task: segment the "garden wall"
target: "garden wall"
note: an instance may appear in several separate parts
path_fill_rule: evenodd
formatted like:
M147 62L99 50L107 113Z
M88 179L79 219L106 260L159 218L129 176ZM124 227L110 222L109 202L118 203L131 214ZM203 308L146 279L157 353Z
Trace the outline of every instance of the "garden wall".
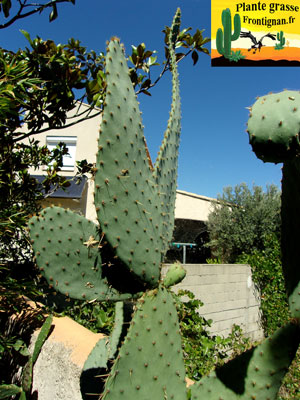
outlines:
M259 296L251 277L251 269L249 265L227 264L222 265L218 264L185 264L184 267L187 272L185 279L179 284L175 286L175 290L182 289L186 289L194 293L197 299L200 299L205 305L199 309L200 314L207 319L212 319L213 323L210 332L213 334L217 334L226 336L230 331L233 324L240 325L245 333L253 340L258 340L263 337L263 331L260 326ZM163 275L167 271L168 265L163 266Z

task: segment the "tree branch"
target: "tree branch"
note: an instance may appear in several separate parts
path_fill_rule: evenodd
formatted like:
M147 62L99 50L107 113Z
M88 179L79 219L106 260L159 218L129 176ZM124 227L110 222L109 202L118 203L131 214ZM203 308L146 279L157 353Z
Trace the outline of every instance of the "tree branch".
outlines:
M86 120L94 118L98 116L102 113L102 109L96 113L91 115L83 116L85 117L81 118L73 122L57 127L49 127L35 131L33 130L27 133L21 133L21 136L17 136L19 137L13 139L14 144L15 143L27 138L33 135L38 134L52 130L59 130L67 128L73 126ZM81 115L85 114L84 113L84 112L80 114ZM90 111L89 109L87 112Z
M34 14L42 12L45 8L51 7L55 4L59 3L70 2L70 0L52 0L49 2L45 4L34 3L26 4L26 0L22 3L23 2L19 1L20 6L18 12L8 21L6 23L0 24L0 29L4 29L10 26L15 22L20 19L22 19ZM22 12L25 7L35 7L33 10L26 12L22 14Z

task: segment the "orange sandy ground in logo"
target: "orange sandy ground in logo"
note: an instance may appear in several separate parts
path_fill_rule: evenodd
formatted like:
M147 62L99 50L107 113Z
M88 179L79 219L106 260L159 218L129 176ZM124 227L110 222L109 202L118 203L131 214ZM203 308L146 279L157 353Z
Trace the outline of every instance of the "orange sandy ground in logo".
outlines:
M253 55L253 50L249 51L246 49L234 48L233 51L237 51L240 50L243 55L244 55L246 59L253 60L268 60L266 59L279 60L300 61L300 48L296 47L286 47L281 50L275 50L274 47L262 47L260 51L258 51ZM211 49L211 57L213 58L220 57L220 54L215 49Z

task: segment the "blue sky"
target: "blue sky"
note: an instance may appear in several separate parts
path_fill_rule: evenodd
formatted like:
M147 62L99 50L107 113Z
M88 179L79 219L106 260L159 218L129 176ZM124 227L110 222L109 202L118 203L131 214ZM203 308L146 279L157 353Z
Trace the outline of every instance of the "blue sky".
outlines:
M250 187L254 184L264 186L274 183L280 187L281 165L264 164L256 158L249 145L246 130L248 115L247 107L253 104L257 96L286 89L299 90L300 80L299 69L291 67L222 68L210 67L210 56L201 53L197 66L193 66L191 58L184 60L179 67L181 87L182 115L182 134L179 163L178 188L184 190L215 198L225 186L233 186L245 181ZM177 7L182 9L182 27L205 29L205 36L210 36L210 0L154 0L147 2L133 0L126 2L119 0L112 2L97 0L76 0L76 5L68 4L60 4L58 20L48 23L48 12L22 20L1 32L1 46L5 48L15 50L26 46L26 41L18 30L25 29L34 38L37 34L44 39L52 39L58 43L66 43L70 37L78 38L88 50L105 51L105 42L112 36L119 36L129 53L131 44L145 43L147 48L158 52L158 61L163 59L163 27L170 24ZM140 95L139 99L145 127L145 135L153 159L155 159L167 122L170 105L171 92L170 77L166 76L153 90L151 97ZM161 70L157 66L157 74Z

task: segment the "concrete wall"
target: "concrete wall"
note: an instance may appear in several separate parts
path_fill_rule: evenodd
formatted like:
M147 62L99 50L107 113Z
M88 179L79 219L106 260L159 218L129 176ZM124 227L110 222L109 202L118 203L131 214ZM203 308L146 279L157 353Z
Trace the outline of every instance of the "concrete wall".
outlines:
M222 265L216 264L187 264L183 266L187 272L185 279L179 284L175 286L175 290L182 289L186 289L194 293L197 299L200 299L205 305L199 309L199 313L207 319L212 319L213 323L210 332L213 334L218 334L226 336L230 331L233 324L240 325L245 333L255 341L263 337L263 332L260 325L259 297L251 278L251 269L249 265L226 264ZM163 269L163 274L167 272L168 264Z

